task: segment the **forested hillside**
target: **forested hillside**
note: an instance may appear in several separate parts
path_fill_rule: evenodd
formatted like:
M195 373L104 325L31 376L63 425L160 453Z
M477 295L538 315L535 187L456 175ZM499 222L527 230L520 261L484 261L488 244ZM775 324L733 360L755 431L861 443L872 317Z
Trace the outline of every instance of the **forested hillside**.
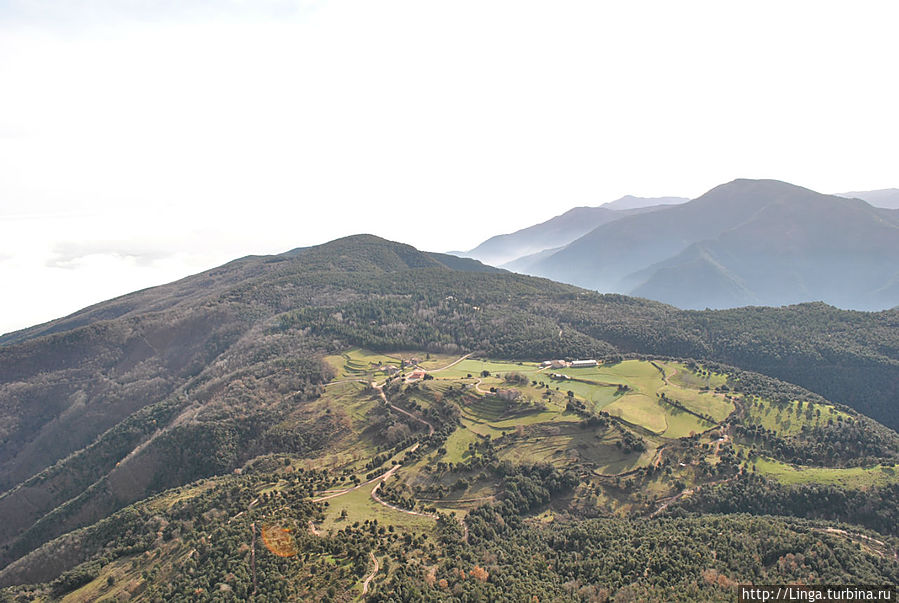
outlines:
M701 514L764 513L801 506L808 494L789 482L795 471L833 481L842 499L808 518L817 521L843 521L877 531L878 542L893 534L892 468L899 459L897 393L899 378L899 312L846 312L822 305L692 312L637 298L600 294L359 235L277 256L244 258L195 277L112 300L54 322L4 336L0 348L0 554L3 584L43 583L6 594L56 596L112 578L108 592L126 591L149 599L212 589L246 595L249 557L263 515L280 509L304 565L258 558L254 591L339 600L371 566L364 550L392 564L371 596L392 592L486 597L514 581L515 542L538 542L547 574L532 583L550 599L574 598L596 568L564 569L577 560L557 556L560 535L604 548L603 524L625 538L661 539L667 521L696 532L704 550L714 531ZM807 560L793 573L766 557L760 562L708 563L644 582L629 570L602 577L613 593L626 588L662 599L711 571L697 592L723 598L732 579L834 579L833 564ZM842 578L895 581L895 561L854 551L824 523L721 517L734 530L769 530L763 545L797 553L812 544L843 560ZM382 486L382 501L420 514L385 526L358 506L376 497L375 480L392 470L399 481ZM543 374L533 362L551 358L598 358L602 367L573 381ZM567 523L568 519L653 516L655 524ZM435 371L418 384L401 380L389 367ZM548 511L560 524L543 526L518 519ZM459 499L465 523L450 518L445 498ZM305 592L271 579L289 575L311 584ZM327 523L330 539L307 532L309 521ZM733 541L734 560L755 554ZM752 494L737 506L727 488ZM337 559L333 582L318 578ZM444 559L469 559L485 573L467 567ZM416 574L401 569L409 559L422 566Z

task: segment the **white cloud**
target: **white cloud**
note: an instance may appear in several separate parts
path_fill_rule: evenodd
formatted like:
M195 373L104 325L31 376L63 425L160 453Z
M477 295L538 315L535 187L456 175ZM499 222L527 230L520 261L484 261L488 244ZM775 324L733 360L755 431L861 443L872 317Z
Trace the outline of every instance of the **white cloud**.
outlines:
M3 301L0 331L60 314L50 306L38 317L35 297L66 287L65 299L98 301L105 292L90 275L137 287L176 277L246 253L272 253L357 232L370 232L430 249L467 248L493 234L526 226L577 205L601 203L625 194L694 196L735 177L775 177L825 191L895 187L898 87L892 72L899 45L891 29L898 15L894 3L763 2L741 5L717 2L557 3L509 2L413 2L250 3L128 3L62 3L41 13L28 1L0 5L0 203L1 253L40 258L29 271L1 273L23 295ZM48 265L66 243L106 252L78 257L107 257L104 270L88 270L81 260L68 259L81 280L68 281ZM73 214L92 218L10 221L9 216ZM133 249L171 253L139 266Z

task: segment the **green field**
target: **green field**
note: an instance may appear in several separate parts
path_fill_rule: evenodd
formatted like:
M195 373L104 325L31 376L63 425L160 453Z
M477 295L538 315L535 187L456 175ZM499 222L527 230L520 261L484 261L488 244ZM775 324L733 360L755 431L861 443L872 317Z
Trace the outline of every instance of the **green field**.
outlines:
M655 454L655 448L651 447L645 452L626 452L615 444L621 440L620 436L610 429L604 433L576 424L556 424L552 425L536 426L529 430L523 438L515 438L511 443L503 445L498 452L498 458L520 463L546 462L560 466L576 463L592 465L597 473L605 475L614 475L648 464Z
M645 392L654 392L664 383L658 370L648 362L637 360L626 360L620 363L610 364L604 364L597 367L577 369L563 369L559 371L575 379L591 380L608 384L624 384L635 390Z
M546 380L547 383L555 387L559 387L561 392L573 391L578 398L590 403L589 407L596 411L604 409L618 399L619 395L617 386L601 384L594 382L587 382L587 379L581 379L579 374L575 374L571 380L562 381Z
M659 403L655 394L663 392L671 399L679 401L685 408L698 414L711 416L715 421L722 421L733 411L734 405L720 394L689 388L688 383L698 387L723 385L725 378L719 375L702 376L691 373L682 364L657 362L668 378L667 384L659 370L650 362L631 360L616 364L587 369L566 370L565 374L577 380L561 381L561 386L574 392L577 396L595 402L596 406L627 421L669 438L678 438L709 429L713 424L666 404ZM621 384L630 387L631 393L621 396L617 388L605 384ZM594 381L593 385L584 382L588 380Z
M324 358L325 362L335 370L337 379L366 378L376 375L381 376L386 373L376 370L376 365L394 365L399 367L403 356L399 354L384 354L371 352L358 348L354 348L340 355L331 355Z
M666 411L667 429L663 432L663 436L669 438L680 438L703 432L712 428L715 424L708 422L686 412L676 409L668 409Z
M693 373L683 363L630 360L587 368L542 369L537 363L487 360L469 358L458 362L458 357L435 355L420 363L433 371L433 381L421 384L422 392L411 396L425 408L434 392L446 393L450 387L467 387L468 399L462 406L462 414L471 431L485 435L495 435L521 425L580 420L575 414L565 412L568 391L593 412L606 411L629 423L666 438L679 438L710 429L714 425L690 413L711 417L716 422L723 421L734 409L733 403L712 389L725 383L726 375ZM376 376L373 371L377 364L398 364L401 358L425 356L419 352L377 354L356 348L342 355L329 357L327 361L340 366L344 378ZM474 390L476 384L481 391L496 389L517 389L522 397L516 402L505 402L489 394L483 395ZM363 420L367 407L348 404L354 422ZM527 383L512 385L504 379L511 372L527 376ZM657 397L660 392L692 412L685 412L670 404L661 403ZM352 397L355 390L348 388L341 392L333 385L334 393ZM764 414L761 422L777 420ZM552 378L553 373L564 375L564 378ZM484 371L490 374L486 377L481 376Z
M795 466L764 458L759 458L752 461L757 472L786 484L803 484L812 483L834 485L849 488L863 488L873 485L883 485L899 482L899 468L880 465L867 468L860 467L842 468L826 468Z
M692 389L699 389L703 387L708 387L712 389L726 384L728 378L725 374L710 372L710 374L702 375L692 372L685 364L676 362L658 362L665 370L669 383Z
M679 401L685 408L702 415L708 415L718 422L723 421L734 409L734 405L721 394L717 394L712 391L691 390L677 385L663 385L658 391L665 393L668 398Z
M625 395L604 409L611 414L633 424L641 426L657 434L661 434L669 428L665 410L655 398L644 394L643 393Z
M455 379L463 378L470 374L474 377L479 377L482 372L486 370L493 374L520 373L528 376L533 379L541 368L534 363L520 363L474 359L469 358L447 369L434 372L435 378L442 379L450 378Z
M453 433L447 440L444 445L447 451L441 458L442 461L457 463L461 462L468 458L470 454L468 448L469 444L478 441L476 433L464 427L456 429Z
M325 532L330 529L339 530L356 521L372 520L377 519L378 523L387 526L393 526L407 530L430 531L435 525L435 520L429 517L407 514L379 504L371 498L371 493L378 481L366 485L344 495L329 499L324 521L317 528ZM348 511L345 519L340 519L342 510Z
M840 418L848 420L849 416L830 405L822 404L805 404L800 408L799 401L793 401L783 405L777 405L770 401L756 398L752 400L752 404L747 404L748 410L746 424L760 424L767 429L772 430L781 435L793 435L799 433L804 425L812 426L826 425L830 419L835 422Z
M499 458L516 462L546 462L560 466L587 464L598 475L616 475L651 462L657 449L667 439L680 438L710 430L715 424L695 415L711 416L715 421L723 421L734 409L733 403L713 389L725 383L725 375L693 373L680 363L633 360L581 369L541 369L537 364L467 358L449 367L458 357L434 355L420 364L435 369L432 380L422 382L408 390L408 396L424 409L454 389L453 398L460 408L462 427L451 434L444 445L447 453L422 460L400 472L413 475L423 470L424 464L439 462L462 464L470 457L468 445L486 436L496 439L504 434L511 435L497 451ZM587 429L582 425L583 415L567 410L569 391L590 413L604 411L623 420L635 436L643 439L646 449L643 453L629 452L618 431ZM369 412L375 403L371 396L359 396L365 387L358 383L332 384L325 397L345 408L356 431L364 431ZM400 358L423 357L422 353L375 354L355 349L339 357L345 374L372 369L374 363L398 363ZM486 391L513 389L521 393L518 400L504 400ZM368 507L365 496L352 492L340 506L356 502ZM526 383L509 383L505 378L510 372L527 376ZM663 392L691 412L663 402L657 397ZM473 484L463 492L452 492L452 496L463 499L473 497ZM552 372L563 374L568 378L552 378Z

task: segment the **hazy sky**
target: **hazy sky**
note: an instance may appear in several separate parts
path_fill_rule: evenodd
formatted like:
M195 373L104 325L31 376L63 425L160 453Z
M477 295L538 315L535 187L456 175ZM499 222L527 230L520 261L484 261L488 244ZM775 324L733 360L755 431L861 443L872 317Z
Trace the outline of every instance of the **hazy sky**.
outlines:
M178 278L243 255L278 252L365 231L432 250L467 249L493 234L515 230L579 205L598 205L626 194L694 196L736 177L778 178L828 193L899 186L899 81L897 77L899 2L796 1L708 2L425 2L286 2L0 0L0 283L0 333L47 320L115 295Z

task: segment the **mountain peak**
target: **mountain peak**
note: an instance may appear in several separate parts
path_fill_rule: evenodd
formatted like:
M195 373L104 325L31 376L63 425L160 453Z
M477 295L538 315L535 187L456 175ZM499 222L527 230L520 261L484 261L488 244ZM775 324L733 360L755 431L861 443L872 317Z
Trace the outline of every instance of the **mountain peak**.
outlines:
M760 179L738 178L728 182L717 186L706 193L700 198L704 197L716 191L733 191L763 193L769 194L776 193L796 192L801 191L809 193L820 194L810 189L787 182L774 179Z
M289 252L287 256L300 259L306 266L316 269L352 272L373 270L389 272L411 268L436 268L444 265L408 244L394 242L372 234L359 234L344 237L319 245Z

